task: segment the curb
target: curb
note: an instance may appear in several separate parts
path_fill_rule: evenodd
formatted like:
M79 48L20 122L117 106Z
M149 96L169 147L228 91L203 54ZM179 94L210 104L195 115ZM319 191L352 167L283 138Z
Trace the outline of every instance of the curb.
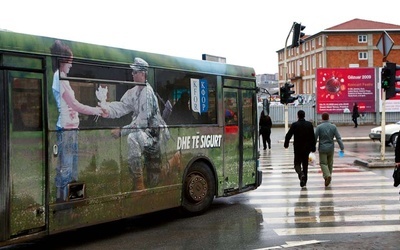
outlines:
M379 159L375 159L368 161L357 159L354 162L355 165L360 165L364 167L373 168L389 168L394 167L394 158L390 159L383 160L383 161Z
M367 141L372 140L368 137L344 137L343 136L342 141L365 141L365 140ZM280 139L282 140L278 140L279 143L284 143L284 139ZM292 142L293 142L293 138L289 141ZM336 139L333 140L336 141Z
M357 141L372 140L368 137L346 137L342 138L342 141ZM335 140L336 142L336 139Z

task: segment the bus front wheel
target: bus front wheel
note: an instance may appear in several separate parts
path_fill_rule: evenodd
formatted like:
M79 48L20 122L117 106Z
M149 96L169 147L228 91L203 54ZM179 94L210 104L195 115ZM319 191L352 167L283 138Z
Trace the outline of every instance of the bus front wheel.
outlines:
M215 192L215 183L214 176L211 170L207 164L202 162L196 162L191 166L186 175L184 180L183 189L182 206L185 212L192 214L199 214L207 210L211 204L214 198Z

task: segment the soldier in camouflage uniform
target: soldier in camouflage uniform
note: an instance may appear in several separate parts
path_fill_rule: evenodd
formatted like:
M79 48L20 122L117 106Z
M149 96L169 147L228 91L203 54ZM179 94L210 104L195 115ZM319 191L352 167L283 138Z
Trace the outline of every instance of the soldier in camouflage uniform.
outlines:
M169 140L169 133L166 124L162 118L160 112L157 98L151 86L147 81L148 63L140 58L135 58L134 63L130 65L134 82L143 83L128 90L122 97L120 101L109 102L102 106L103 112L103 117L110 118L118 118L132 112L132 122L120 129L114 129L112 133L114 137L127 136L128 145L129 145L128 159L129 169L133 179L134 190L139 190L144 189L143 166L146 166L148 184L153 187L158 183L161 170L161 145L164 140ZM146 160L142 164L142 155Z

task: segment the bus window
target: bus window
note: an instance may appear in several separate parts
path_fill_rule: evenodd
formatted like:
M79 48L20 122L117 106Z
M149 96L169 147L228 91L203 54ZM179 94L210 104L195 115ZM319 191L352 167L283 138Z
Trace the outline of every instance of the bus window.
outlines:
M124 65L117 65L107 66L99 64L93 64L87 63L74 59L68 76L61 79L68 80L74 92L76 99L83 104L93 107L97 106L99 101L96 95L96 91L100 88L107 88L107 101L119 101L120 99L126 91L134 86L130 69L128 64ZM104 126L111 127L127 125L131 120L131 116L127 115L119 119L105 121L99 117L89 115L79 114L79 127L83 129ZM50 127L54 127L57 117L53 117ZM57 61L52 63L58 65L62 59L58 61L54 58L52 59Z
M156 86L155 90L159 99L159 106L164 119L168 124L173 125L198 124L216 124L216 93L216 77L208 75L191 74L187 72L170 71L160 69L155 71Z
M229 134L237 134L238 132L238 100L237 93L233 91L229 92L230 91L226 91L225 94L225 123L226 127L225 128L225 132Z
M12 93L13 106L12 115L12 122L13 131L42 131L42 119L41 86L41 79L19 78L13 78Z

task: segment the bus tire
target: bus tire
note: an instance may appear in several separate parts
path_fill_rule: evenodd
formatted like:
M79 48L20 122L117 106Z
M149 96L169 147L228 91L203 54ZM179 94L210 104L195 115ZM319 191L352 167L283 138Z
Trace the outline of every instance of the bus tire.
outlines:
M210 168L206 163L202 162L196 162L189 168L184 180L183 184L182 197L182 207L185 214L196 215L200 214L207 210L213 201L215 193L215 179L213 173Z

